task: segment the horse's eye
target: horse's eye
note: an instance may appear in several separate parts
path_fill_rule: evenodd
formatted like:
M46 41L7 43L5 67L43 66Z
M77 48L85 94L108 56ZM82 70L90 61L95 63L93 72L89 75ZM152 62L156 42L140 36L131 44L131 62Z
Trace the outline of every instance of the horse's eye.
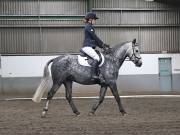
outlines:
M140 51L136 50L137 53Z

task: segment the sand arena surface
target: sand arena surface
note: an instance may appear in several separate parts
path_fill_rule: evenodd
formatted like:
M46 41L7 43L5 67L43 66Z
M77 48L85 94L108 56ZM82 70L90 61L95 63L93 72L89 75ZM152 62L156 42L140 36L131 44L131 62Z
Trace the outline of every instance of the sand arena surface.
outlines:
M46 118L42 118L40 117L42 109L44 105L45 101L43 101L39 104L34 103L30 100L4 101L0 101L0 135L34 135L38 134L47 135L99 135L121 135L119 134L126 135L179 135L180 133L180 98L176 97L177 98L122 98L122 103L124 107L128 114L125 117L121 116L118 110L117 105L114 99L105 99L104 103L99 107L97 111L95 116L88 116L88 112L89 112L92 106L98 99L74 99L76 105L81 113L80 117L75 117L70 108L66 99L54 100L50 103L48 114Z

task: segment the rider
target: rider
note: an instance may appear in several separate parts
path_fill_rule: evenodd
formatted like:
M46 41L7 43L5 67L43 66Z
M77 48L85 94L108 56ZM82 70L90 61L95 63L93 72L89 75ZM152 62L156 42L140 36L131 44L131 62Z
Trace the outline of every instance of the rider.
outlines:
M84 22L85 20L85 38L83 44L83 48L81 50L89 56L94 59L92 66L92 77L93 79L97 79L99 78L98 75L98 71L97 71L100 58L99 57L95 50L94 50L96 47L97 46L100 48L107 48L105 47L109 48L109 45L104 44L102 40L98 38L98 37L95 33L95 28L94 30L93 24L95 24L96 20L96 19L100 19L96 16L96 14L92 12L90 12L86 14L85 18Z

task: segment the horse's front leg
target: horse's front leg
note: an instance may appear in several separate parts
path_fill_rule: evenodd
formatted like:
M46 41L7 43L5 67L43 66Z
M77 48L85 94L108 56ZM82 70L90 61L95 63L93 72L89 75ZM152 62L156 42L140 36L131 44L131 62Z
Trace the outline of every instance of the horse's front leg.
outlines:
M94 107L93 105L92 109L89 114L92 115L93 115L99 106L104 100L105 95L107 90L107 86L106 85L102 85L100 91L99 95L99 99L98 103L94 104Z
M114 81L110 83L109 86L113 95L115 98L118 104L119 108L119 110L122 114L122 115L126 114L126 113L121 103L121 100L118 93L117 86L115 81Z

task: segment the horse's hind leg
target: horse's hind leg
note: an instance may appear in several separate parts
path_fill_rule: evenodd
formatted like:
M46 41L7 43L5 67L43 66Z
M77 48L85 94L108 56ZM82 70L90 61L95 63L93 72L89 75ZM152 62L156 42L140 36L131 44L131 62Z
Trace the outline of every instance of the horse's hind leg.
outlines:
M76 107L72 99L72 81L68 81L68 80L64 82L65 89L66 93L66 99L68 100L69 104L71 107L73 111L76 115L79 115L80 113Z
M56 83L54 83L51 89L48 93L47 99L44 109L43 107L42 117L46 117L45 116L48 110L50 100L51 100L58 89L59 89L60 85Z
M107 86L101 86L101 87L99 95L99 99L98 103L94 104L94 106L93 106L91 111L90 111L89 115L93 115L99 106L104 100L105 95L107 90Z

